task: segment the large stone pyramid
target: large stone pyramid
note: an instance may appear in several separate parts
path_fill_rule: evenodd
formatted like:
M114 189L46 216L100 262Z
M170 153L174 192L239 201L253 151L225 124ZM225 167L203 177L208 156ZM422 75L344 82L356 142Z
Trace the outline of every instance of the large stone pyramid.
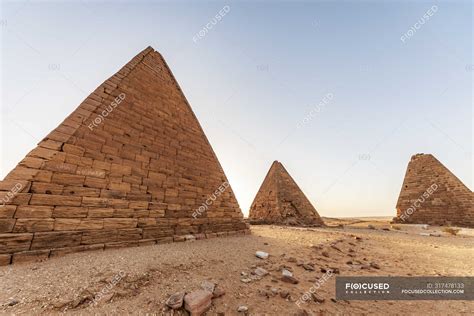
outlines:
M240 208L221 166L191 108L162 56L149 46L102 84L58 127L42 140L6 177L0 184L0 264L40 259L70 252L128 246L133 246L235 234L248 232Z
M320 226L325 225L316 210L280 162L274 161L261 186L251 206L249 213L249 219L252 224L277 224L290 225L313 226Z
M473 192L467 187L452 173L431 154L417 154L412 156L407 168L403 183L396 207L398 216L394 218L394 222L401 223L413 223L439 225L451 225L469 227L474 227Z

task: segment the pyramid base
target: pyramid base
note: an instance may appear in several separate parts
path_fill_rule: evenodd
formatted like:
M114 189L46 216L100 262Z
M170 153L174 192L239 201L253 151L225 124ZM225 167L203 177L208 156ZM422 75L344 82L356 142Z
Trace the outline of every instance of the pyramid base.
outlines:
M135 241L114 242L99 244L87 245L83 245L72 247L55 248L44 250L31 250L18 252L10 254L0 254L0 266L23 263L44 261L49 258L58 257L73 253L112 249L128 247L146 246L150 246L167 243L192 241L206 239L221 237L247 235L251 234L250 229L246 228L247 229L209 233L178 235L153 239L143 239Z
M252 225L272 225L287 226L308 227L325 227L324 223L309 221L303 221L298 219L292 218L288 218L284 220L275 221L277 220L252 219L249 219L248 222Z

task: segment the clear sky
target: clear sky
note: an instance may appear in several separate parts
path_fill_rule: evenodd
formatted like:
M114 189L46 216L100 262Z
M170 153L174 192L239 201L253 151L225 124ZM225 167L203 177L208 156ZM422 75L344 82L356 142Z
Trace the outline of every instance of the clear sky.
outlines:
M205 131L227 175L244 214L248 214L248 209L273 160L280 160L323 216L390 216L395 214L395 206L407 164L413 153L432 153L472 190L472 115L473 65L472 1L429 2L423 1L258 2L124 1L71 1L64 3L57 1L2 1L1 14L2 89L0 178L4 177L35 145L73 111L86 96L139 52L150 45L165 57ZM228 13L201 37L195 35L226 5ZM429 19L421 20L431 7ZM418 21L416 32L410 31Z

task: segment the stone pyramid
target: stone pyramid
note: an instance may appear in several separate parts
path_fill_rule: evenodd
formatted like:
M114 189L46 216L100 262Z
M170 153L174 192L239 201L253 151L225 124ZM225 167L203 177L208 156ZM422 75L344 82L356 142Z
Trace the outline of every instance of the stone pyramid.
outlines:
M128 246L148 245L158 243L247 233L248 229L236 199L219 162L196 117L162 56L149 46L89 95L72 114L38 144L0 183L0 264L40 259L72 252Z
M474 227L473 192L467 187L452 173L431 154L417 154L412 156L407 168L403 183L396 207L398 216L394 218L394 222L399 223L412 223L438 225L450 225L468 227Z
M278 224L289 225L312 226L320 226L325 225L316 210L281 163L277 161L274 161L261 186L251 206L249 213L249 219L252 224Z

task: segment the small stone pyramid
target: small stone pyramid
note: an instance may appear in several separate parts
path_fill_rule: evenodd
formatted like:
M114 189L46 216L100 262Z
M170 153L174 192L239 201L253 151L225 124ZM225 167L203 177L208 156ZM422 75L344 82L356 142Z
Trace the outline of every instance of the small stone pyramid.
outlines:
M306 226L320 226L324 225L323 221L316 210L281 163L277 161L274 161L261 186L251 206L249 213L249 219L252 224L276 224Z
M237 201L217 158L197 119L163 57L149 46L89 95L61 124L41 141L0 183L0 265L42 259L71 252L152 244L246 233L248 229Z
M467 227L474 227L473 192L466 186L440 162L432 154L417 154L412 156L407 168L400 194L396 205L397 215L393 220L396 223L411 223L437 225L448 225Z

